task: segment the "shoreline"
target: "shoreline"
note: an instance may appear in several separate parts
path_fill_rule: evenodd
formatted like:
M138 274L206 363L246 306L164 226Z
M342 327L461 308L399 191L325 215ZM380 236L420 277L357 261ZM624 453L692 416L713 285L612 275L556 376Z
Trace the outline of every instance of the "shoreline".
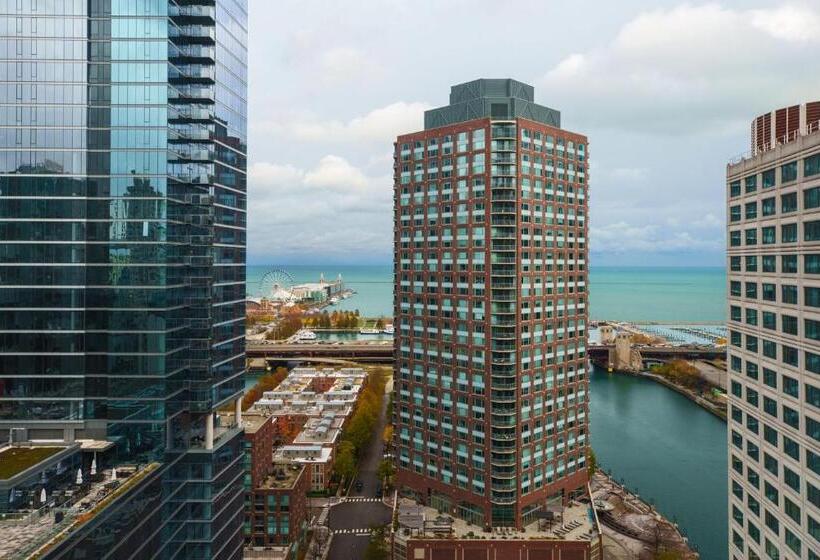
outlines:
M612 475L599 467L590 480L590 485L593 503L600 520L603 548L606 553L606 557L612 560L631 560L639 557L647 552L656 552L662 549L677 552L682 560L697 560L701 556L689 545L689 539L682 534L677 524L672 522L657 510L654 505L646 502L637 494L631 491L623 484L616 481ZM606 506L598 512L598 504Z
M634 377L648 379L659 383L685 397L699 406L725 422L727 421L727 413L709 401L685 387L680 386L667 379L662 376L643 371L637 372L633 372L622 370L614 370L610 373L617 374L622 374Z

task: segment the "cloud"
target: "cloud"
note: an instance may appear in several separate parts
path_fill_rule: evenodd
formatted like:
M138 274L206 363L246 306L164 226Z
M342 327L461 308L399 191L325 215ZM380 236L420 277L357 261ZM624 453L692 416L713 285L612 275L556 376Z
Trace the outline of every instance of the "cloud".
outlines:
M659 253L664 254L684 252L715 252L724 250L725 246L724 236L711 226L704 228L705 223L697 225L691 229L702 231L693 232L685 229L685 224L673 229L669 225L649 224L636 225L622 221L590 228L590 251L595 254L621 254L632 255L636 253Z
M374 109L363 115L344 121L335 119L323 120L308 116L296 117L291 115L262 122L258 127L272 134L289 135L303 141L335 143L345 143L366 142L390 146L397 136L408 131L421 130L423 126L423 112L431 107L427 103L398 101L382 107Z
M308 254L333 254L337 256L362 256L363 250L387 260L392 238L392 178L388 176L369 176L340 156L326 154L310 169L301 169L291 165L260 162L253 164L249 170L249 249L255 259L267 262L281 262Z
M349 82L360 81L363 77L374 78L382 74L383 70L373 57L366 54L363 50L348 46L336 46L321 52L318 58L318 69L320 77L325 84L337 85Z
M753 116L779 106L815 97L820 85L820 76L805 69L815 67L817 47L820 43L820 15L815 7L788 5L770 9L734 10L715 4L694 5L684 4L676 7L642 12L620 28L609 43L602 47L566 56L544 75L539 83L566 113L575 114L584 123L646 132L672 134L711 132L746 127Z

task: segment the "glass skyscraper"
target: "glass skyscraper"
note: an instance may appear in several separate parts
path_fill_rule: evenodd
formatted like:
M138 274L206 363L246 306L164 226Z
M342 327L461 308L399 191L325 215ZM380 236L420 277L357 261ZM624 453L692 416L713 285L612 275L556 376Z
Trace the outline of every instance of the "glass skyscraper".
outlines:
M73 538L67 546L84 547L89 558L102 535L118 534L116 557L238 558L242 543L241 427L218 421L215 410L232 406L238 420L244 370L244 326L246 207L247 0L0 0L0 441L95 441L105 464L159 464L151 495L140 496L142 509L134 507Z

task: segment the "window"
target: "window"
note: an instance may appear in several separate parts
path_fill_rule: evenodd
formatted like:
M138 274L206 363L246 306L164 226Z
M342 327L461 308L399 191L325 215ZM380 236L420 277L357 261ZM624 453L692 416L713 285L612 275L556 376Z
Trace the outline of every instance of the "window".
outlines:
M781 227L781 243L793 243L797 242L798 233L797 232L797 226L796 222L791 224L783 224Z
M762 255L762 272L767 273L776 273L776 255Z
M794 181L797 179L797 161L793 161L785 164L781 166L781 182L784 183Z
M820 207L820 187L813 187L803 191L804 209L807 210L812 209Z
M757 256L753 255L745 256L745 267L747 272L757 272Z
M795 535L785 526L785 540L786 544L793 552L799 556L802 552L802 547L800 539ZM800 522L800 511L796 505L792 504L796 509L797 521L798 525ZM788 506L791 502L786 499L787 507L786 513L789 514Z
M764 482L764 493L766 498L774 504L779 505L779 491L772 485L768 482Z
M741 308L737 306L731 306L730 308L730 312L731 320L737 322L741 321Z
M804 295L805 305L812 307L820 307L820 288L814 287L804 287Z
M748 194L756 191L757 185L757 179L756 175L752 175L745 178L745 192Z
M809 339L814 340L820 340L820 321L815 320L811 319L804 319L804 336Z
M799 450L799 444L787 436L783 434L783 450L788 456L797 461L799 461L800 457Z
M777 344L773 341L765 339L764 338L762 346L764 356L768 358L775 359L777 358Z
M731 281L730 284L730 292L732 296L739 297L741 296L741 283L738 281Z
M768 425L764 424L764 438L766 442L776 447L778 446L778 433L775 429Z
M775 197L771 197L762 200L762 205L761 212L763 217L772 216L776 214L776 201Z
M800 479L799 475L786 466L784 464L784 480L789 487L796 492L800 494Z
M745 312L746 319L746 323L753 326L757 326L758 322L758 318L757 309L747 308Z
M745 245L757 245L757 228L745 229Z
M739 222L742 218L741 209L740 205L730 207L730 222Z
M730 259L730 270L734 272L740 272L741 270L741 257L739 256L731 256Z
M761 236L762 244L767 245L776 243L776 231L774 226L768 226L761 228Z
M781 195L781 213L788 213L797 211L797 193L789 193Z
M741 233L738 229L737 231L731 231L730 234L730 246L734 247L742 245L741 244Z
M762 283L762 299L765 301L772 301L772 302L776 301L776 288L775 284L767 283Z
M750 335L746 335L746 350L757 353L758 349L758 337Z
M782 345L782 361L787 364L793 366L798 367L798 353L797 349L786 345Z
M776 330L776 317L777 317L776 313L768 311L762 311L762 324L763 328L771 330Z
M804 222L804 241L816 241L820 240L820 221L811 221L809 222Z
M763 378L764 384L768 386L777 389L777 373L772 370L767 368L763 368Z
M781 255L781 272L787 274L792 274L797 273L797 255Z
M806 434L808 435L816 441L820 441L820 423L809 416L805 416L806 423Z
M797 287L793 285L782 285L781 288L782 302L786 304L790 304L797 305Z
M820 455L817 455L810 450L808 448L806 451L806 465L810 470L816 474L820 475Z
M749 220L757 218L757 202L750 202L745 204L745 219Z
M741 193L741 181L737 180L738 181L732 181L730 184L730 197L735 197L740 195Z
M805 254L804 257L804 273L809 274L820 274L820 254Z
M764 189L773 187L775 184L775 169L774 168L762 171L762 187Z
M795 410L787 406L783 405L782 408L782 416L784 423L795 429L799 429L799 413Z
M820 374L820 355L809 352L805 352L805 368L810 372L816 374Z
M752 299L757 299L757 284L753 282L745 282L745 297Z
M798 333L798 318L793 316L786 315L782 315L781 318L782 331L787 334L794 335L796 336Z
M820 388L814 386L810 384L804 384L805 401L809 404L816 408L820 409Z
M782 380L783 391L785 394L795 398L799 398L799 382L795 379L785 375L783 375Z
M820 172L820 154L816 154L805 158L804 163L804 176L807 177L819 174Z

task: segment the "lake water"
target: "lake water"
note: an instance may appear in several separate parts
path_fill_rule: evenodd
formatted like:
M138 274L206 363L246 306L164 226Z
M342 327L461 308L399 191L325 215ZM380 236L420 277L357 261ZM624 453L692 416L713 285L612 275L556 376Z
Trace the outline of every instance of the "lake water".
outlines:
M725 321L725 304L726 290L725 269L712 267L692 268L592 267L589 277L590 318L595 319L681 323L721 323ZM247 292L249 296L260 296L260 283L264 275L271 270L282 270L288 273L296 283L317 282L323 273L326 279L334 279L341 273L346 286L357 292L354 296L337 304L331 309L352 310L358 309L363 316L392 316L392 291L393 275L391 266L353 266L255 265L247 267Z

